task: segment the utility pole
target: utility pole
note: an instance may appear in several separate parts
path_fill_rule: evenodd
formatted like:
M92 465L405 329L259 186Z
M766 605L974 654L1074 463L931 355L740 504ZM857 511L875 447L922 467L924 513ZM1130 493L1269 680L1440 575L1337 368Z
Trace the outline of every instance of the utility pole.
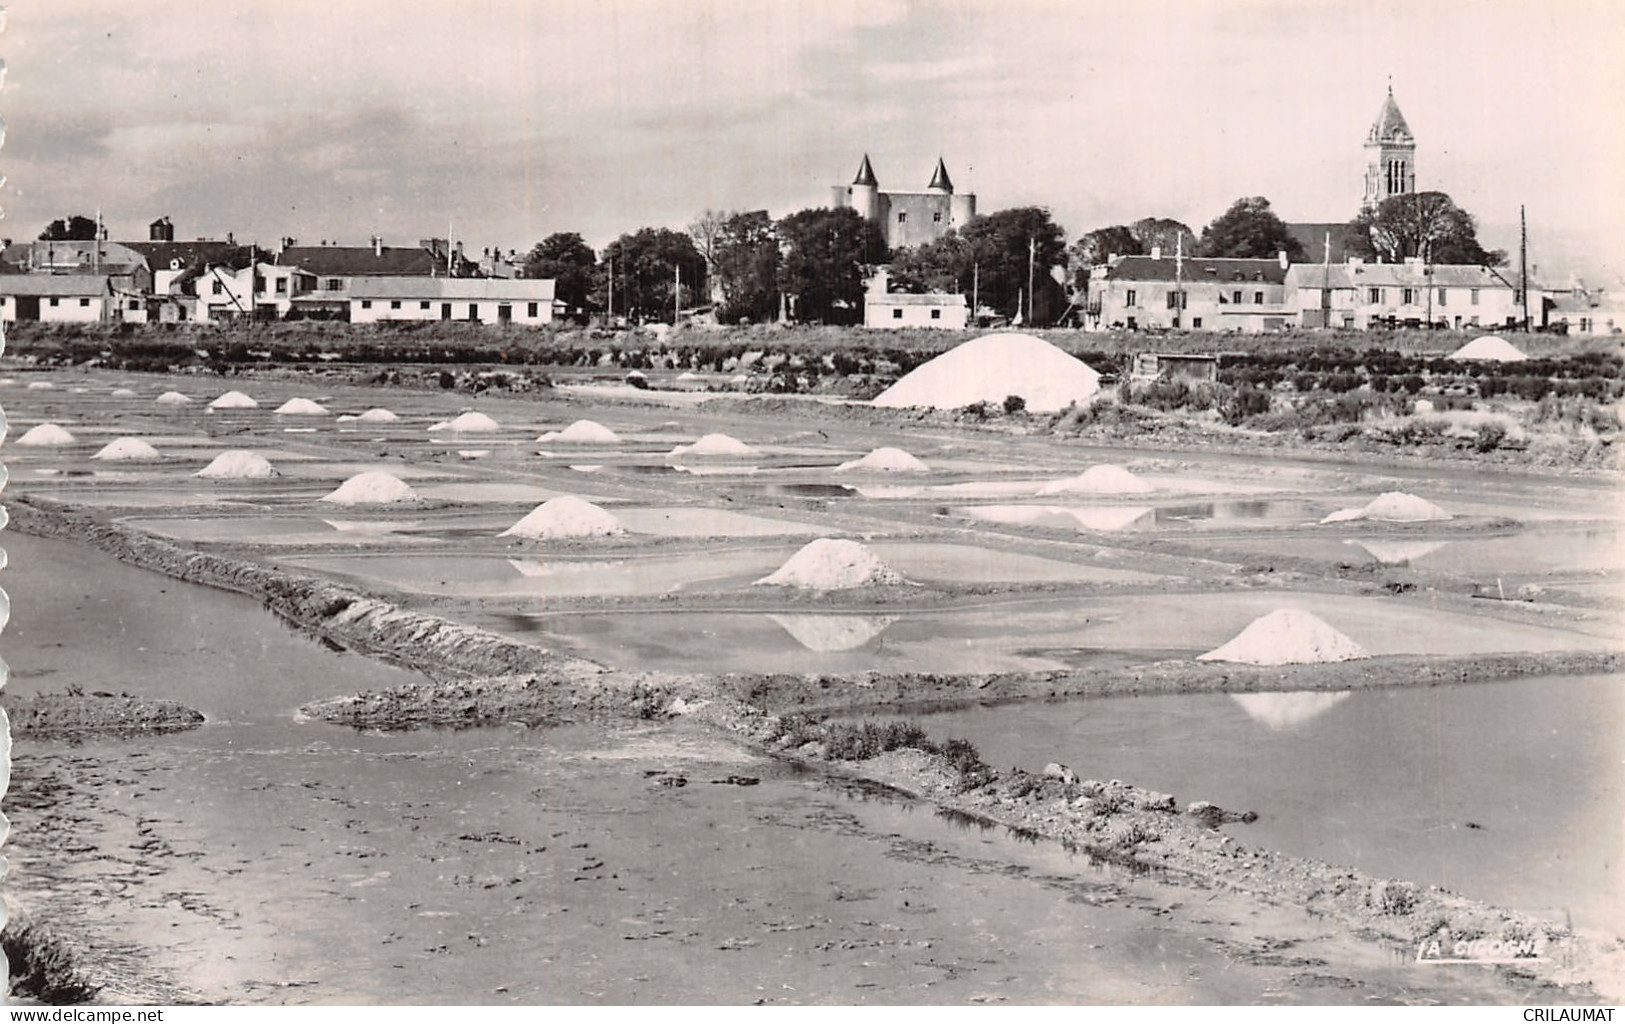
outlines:
M1185 307L1182 279L1182 251L1183 231L1176 230L1176 287L1174 293L1174 309L1173 326L1178 328L1183 326L1183 311Z
M1525 207L1520 203L1520 292L1522 303L1522 312L1523 328L1526 333L1530 330L1530 324L1528 294L1527 232Z
M1035 237L1029 237L1029 263L1027 279L1027 302L1028 306L1027 317L1027 323L1029 327L1033 326L1033 296L1035 249Z
M680 298L681 279L680 270L680 264L674 263L674 292L673 296L674 310L673 328L675 329L679 324L681 303Z
M613 329L614 307L614 257L609 257L608 261L609 265L607 279L608 290L605 329Z
M971 308L971 320L972 326L976 326L979 306L979 260L973 262L973 292Z

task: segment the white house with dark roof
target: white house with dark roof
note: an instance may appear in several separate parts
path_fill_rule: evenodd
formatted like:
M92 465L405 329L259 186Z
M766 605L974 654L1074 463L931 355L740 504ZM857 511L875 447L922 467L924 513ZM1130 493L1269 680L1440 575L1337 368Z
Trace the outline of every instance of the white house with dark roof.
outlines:
M1371 263L1355 258L1340 264L1297 264L1288 271L1286 280L1287 302L1303 327L1327 326L1363 329L1382 327L1420 327L1429 323L1455 328L1511 326L1522 320L1522 307L1516 286L1502 272L1476 265L1427 265L1414 257L1402 263ZM1538 317L1541 303L1532 294L1530 305L1531 318Z
M1287 262L1284 253L1273 259L1210 258L1170 256L1155 249L1150 256L1118 256L1091 271L1084 322L1086 329L1178 329L1225 332L1256 333L1281 329L1296 322L1286 303Z
M0 275L0 322L98 323L118 319L119 312L110 276L85 274L12 273Z
M348 286L349 318L352 323L450 321L541 326L552 322L555 314L555 281L551 279L525 279L364 276L351 278Z

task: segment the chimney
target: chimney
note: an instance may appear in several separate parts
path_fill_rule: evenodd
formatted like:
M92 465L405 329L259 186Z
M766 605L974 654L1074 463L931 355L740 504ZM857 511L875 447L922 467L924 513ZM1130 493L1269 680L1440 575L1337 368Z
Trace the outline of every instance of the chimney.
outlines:
M371 239L375 257L381 257L382 253L383 243L381 236L374 235Z
M228 245L234 245L234 233L228 230L226 241Z
M1153 260L1161 260L1161 249L1160 245L1153 245L1150 255Z
M1289 260L1286 251L1283 249L1278 251L1278 261L1279 267L1283 270L1289 269Z

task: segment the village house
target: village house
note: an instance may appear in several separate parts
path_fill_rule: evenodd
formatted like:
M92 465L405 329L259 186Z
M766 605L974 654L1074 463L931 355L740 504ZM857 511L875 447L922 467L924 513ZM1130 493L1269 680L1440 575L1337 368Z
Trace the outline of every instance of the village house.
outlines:
M527 279L363 276L351 278L347 286L348 318L353 323L453 320L478 323L541 326L552 322L556 312L554 279Z
M962 294L936 293L917 294L890 291L889 268L883 265L876 269L866 283L864 301L864 326L873 329L928 328L962 331L967 325L969 314L967 300Z
M1285 303L1285 282L1288 265L1284 253L1273 259L1167 257L1155 247L1149 256L1116 256L1092 270L1084 319L1086 330L1119 329L1140 330L1181 329L1224 332L1255 333L1281 329L1296 321Z
M1625 299L1603 290L1592 290L1578 284L1566 292L1553 294L1547 303L1545 326L1572 335L1598 336L1615 335L1625 332Z
M114 287L143 293L151 290L151 275L145 256L122 243L100 240L40 240L13 244L0 251L0 266L9 273L101 276L111 280Z
M111 276L88 274L0 273L0 320L7 323L26 322L61 323L100 323L118 319L120 313Z
M1360 329L1435 326L1459 329L1477 326L1511 327L1522 319L1521 297L1512 283L1499 271L1475 265L1426 265L1415 257L1402 263L1369 263L1355 257L1341 264L1300 264L1292 267L1286 277L1287 302L1295 318L1305 327L1325 326ZM1531 301L1531 317L1541 309L1539 301Z
M382 237L374 236L369 246L342 246L336 245L298 246L289 240L277 257L277 265L296 267L311 276L311 286L291 295L292 308L300 317L342 319L351 312L350 283L357 278L405 277L425 278L446 273L445 256L427 243L414 247L384 245Z

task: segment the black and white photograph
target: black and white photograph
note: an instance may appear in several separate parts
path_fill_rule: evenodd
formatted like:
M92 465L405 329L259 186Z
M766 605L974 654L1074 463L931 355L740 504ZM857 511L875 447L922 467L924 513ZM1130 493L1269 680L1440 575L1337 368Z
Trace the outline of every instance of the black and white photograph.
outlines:
M308 0L16 0L0 12L0 631L7 1004L26 1007L1038 1007L1523 1007L1522 1020L1608 1020L1625 987L1625 5L1614 0Z

